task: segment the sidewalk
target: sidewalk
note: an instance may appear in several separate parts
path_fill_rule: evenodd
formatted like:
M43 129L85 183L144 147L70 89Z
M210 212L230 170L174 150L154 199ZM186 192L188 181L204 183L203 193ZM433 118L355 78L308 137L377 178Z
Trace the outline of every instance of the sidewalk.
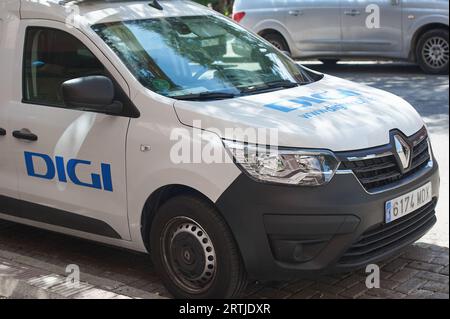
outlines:
M134 298L159 299L163 298L158 294L154 294L143 291L134 291L128 295L124 295L110 290L101 289L105 286L112 283L104 278L89 277L89 282L81 282L75 286L67 282L67 277L60 274L62 270L52 264L43 263L31 258L17 254L2 251L0 261L0 299L10 298L17 299L129 299ZM107 288L117 287L124 291L131 289L117 281ZM21 260L25 262L23 265L15 260ZM53 269L57 271L54 272L44 269ZM98 282L102 283L98 285L94 283ZM7 255L7 259L3 258Z
M152 267L150 258L146 255L113 248L82 240L21 225L0 221L0 296L11 298L138 298L149 299L170 297ZM432 244L418 243L399 255L387 260L379 265L381 269L381 289L366 289L364 271L322 277L314 280L305 280L277 283L251 283L243 297L255 299L274 298L432 298L449 299L449 248ZM70 264L79 265L81 283L79 288L68 287L66 283L66 267Z

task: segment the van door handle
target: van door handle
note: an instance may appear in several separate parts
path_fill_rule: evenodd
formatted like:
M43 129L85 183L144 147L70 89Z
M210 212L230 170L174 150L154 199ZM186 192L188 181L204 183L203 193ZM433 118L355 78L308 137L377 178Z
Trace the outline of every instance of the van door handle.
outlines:
M350 10L352 11L345 11L344 14L350 16L356 16L361 14L361 12L355 9Z
M2 128L0 128L0 136L5 136L6 134L6 130Z
M18 130L14 131L12 135L16 138L19 139L31 141L36 141L38 140L38 136L34 134L27 129L21 129L23 130Z
M303 11L297 10L290 10L288 13L290 14L288 15L297 16L303 15Z

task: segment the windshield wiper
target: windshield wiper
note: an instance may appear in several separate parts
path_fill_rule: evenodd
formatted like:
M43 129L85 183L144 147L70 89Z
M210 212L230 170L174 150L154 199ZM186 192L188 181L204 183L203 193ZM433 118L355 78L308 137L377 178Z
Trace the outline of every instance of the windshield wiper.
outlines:
M255 86L250 86L242 89L240 92L245 93L268 92L273 91L278 89L291 88L299 86L299 84L298 83L287 80L276 80L259 85Z
M238 95L234 94L225 92L201 92L203 93L188 94L186 95L172 96L172 98L180 100L195 101L199 101L218 100L235 98Z
M278 81L273 81L266 83L265 84L271 88L291 88L296 87L299 85L298 83L287 80L276 80Z
M193 101L202 101L215 100L232 99L240 95L226 92L202 92L198 93L188 94L184 95L172 96L172 98L180 100ZM241 93L267 92L279 89L286 88L291 88L299 86L298 83L287 80L278 80L265 83L261 85L255 86L250 86L241 90Z

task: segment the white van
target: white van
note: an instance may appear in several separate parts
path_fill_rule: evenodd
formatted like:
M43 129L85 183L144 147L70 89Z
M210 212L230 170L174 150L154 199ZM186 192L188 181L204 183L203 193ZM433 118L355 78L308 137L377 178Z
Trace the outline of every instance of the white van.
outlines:
M218 298L238 296L248 279L280 280L358 268L383 258L416 241L436 223L435 208L439 193L439 173L424 123L412 106L400 98L386 92L311 71L297 64L272 46L221 15L188 1L115 1L7 0L0 3L0 209L0 218L151 254L155 265L170 292L179 298Z

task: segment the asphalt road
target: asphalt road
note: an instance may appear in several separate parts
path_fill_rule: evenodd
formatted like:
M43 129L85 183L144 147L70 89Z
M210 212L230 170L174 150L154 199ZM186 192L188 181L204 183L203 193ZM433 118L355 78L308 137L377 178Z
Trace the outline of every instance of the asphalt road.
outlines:
M426 123L431 134L432 146L441 170L441 195L437 210L438 223L420 242L434 244L445 247L449 247L449 77L442 75L426 75L415 65L403 63L342 62L334 66L326 66L318 62L305 62L304 65L315 70L385 90L400 96L407 100L420 114Z

